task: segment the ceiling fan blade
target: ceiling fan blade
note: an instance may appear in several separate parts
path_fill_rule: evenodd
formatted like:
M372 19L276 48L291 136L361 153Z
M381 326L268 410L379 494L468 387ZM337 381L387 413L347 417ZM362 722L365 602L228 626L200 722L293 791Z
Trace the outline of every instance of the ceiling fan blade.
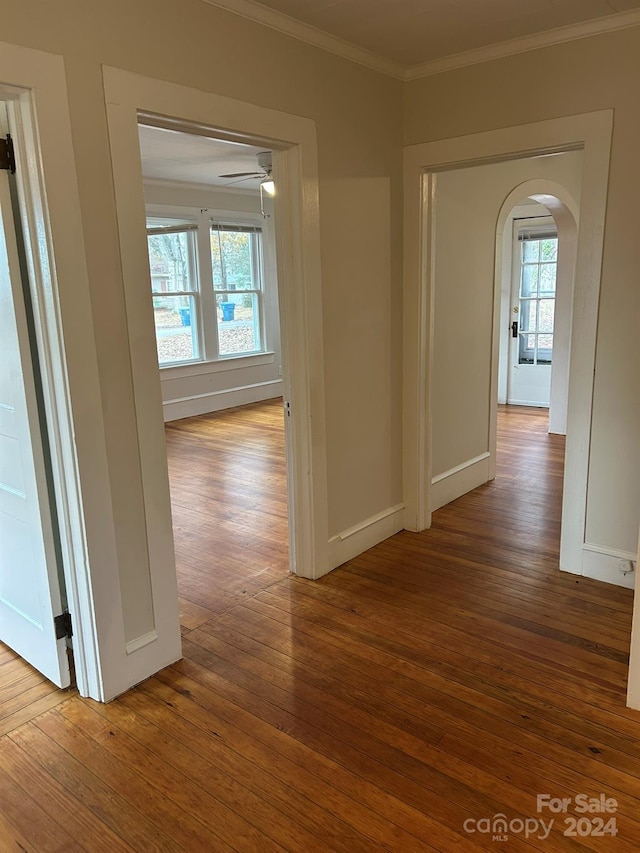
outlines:
M252 177L260 177L264 174L261 172L241 172L239 173L234 173L219 175L220 178L229 178Z

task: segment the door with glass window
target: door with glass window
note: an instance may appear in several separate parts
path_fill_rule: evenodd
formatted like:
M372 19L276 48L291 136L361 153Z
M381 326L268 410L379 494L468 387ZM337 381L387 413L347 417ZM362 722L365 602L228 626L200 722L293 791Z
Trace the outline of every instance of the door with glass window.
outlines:
M510 364L508 388L508 404L549 407L550 401L553 352L558 243L557 233L554 221L550 216L546 222L537 224L516 225L514 231L514 256L511 299Z

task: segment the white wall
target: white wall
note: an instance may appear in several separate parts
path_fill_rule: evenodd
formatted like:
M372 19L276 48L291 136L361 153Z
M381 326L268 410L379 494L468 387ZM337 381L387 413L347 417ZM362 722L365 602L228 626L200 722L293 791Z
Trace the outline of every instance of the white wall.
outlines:
M434 321L432 387L432 444L433 510L488 479L490 442L489 429L494 293L494 272L498 216L508 195L524 182L543 178L564 185L569 193L579 195L581 176L581 152L570 152L552 157L539 157L442 172L436 178L434 273Z
M264 295L263 299L267 353L182 366L160 368L163 404L165 421L217 411L227 408L277 397L282 395L281 355L274 228L273 217L262 220L264 265ZM167 208L175 215L199 214L202 209L225 212L253 217L260 216L260 203L258 193L223 191L210 187L177 184L166 181L145 182L145 198L149 215L158 215ZM269 202L265 207L267 214L272 208Z

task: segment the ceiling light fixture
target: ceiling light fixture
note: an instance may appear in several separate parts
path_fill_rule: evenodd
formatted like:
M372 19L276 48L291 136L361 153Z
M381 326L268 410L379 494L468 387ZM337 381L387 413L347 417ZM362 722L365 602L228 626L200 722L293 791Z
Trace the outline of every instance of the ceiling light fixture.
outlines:
M275 184L274 180L270 177L269 177L260 182L260 187L264 193L271 197L275 196Z

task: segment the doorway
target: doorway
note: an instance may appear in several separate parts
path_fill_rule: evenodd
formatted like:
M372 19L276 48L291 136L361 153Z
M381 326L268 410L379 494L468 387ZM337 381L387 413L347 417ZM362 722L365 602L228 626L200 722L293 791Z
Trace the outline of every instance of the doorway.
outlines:
M234 602L286 575L289 569L287 509L286 444L288 439L283 408L283 365L280 328L274 199L277 189L273 176L273 152L246 139L242 143L196 132L185 123L179 131L147 118L138 125L144 189L151 293L165 427L181 620L183 627L227 609Z
M552 178L553 162L578 153L577 180L581 190L581 226L577 249L577 278L580 282L579 312L574 312L570 367L571 381L560 568L582 574L588 461L581 449L589 444L596 320L611 126L610 113L575 117L415 146L406 151L406 191L408 211L421 211L421 218L408 217L405 301L405 370L406 528L420 530L430 526L432 510L494 476L498 372L490 367L499 363L500 302L486 285L487 273L470 275L478 284L470 300L462 298L456 287L437 287L443 280L443 262L454 266L476 250L492 254L482 262L495 271L495 228L504 199L523 182ZM517 169L522 163L535 170L505 186L488 180L485 194L469 199L469 179L472 173L494 174L496 168ZM493 227L485 233L461 226L459 214L463 211L480 218L495 190ZM443 250L441 223L443 210L454 222L447 252ZM447 205L447 194L440 191L453 182L460 186L462 203ZM464 271L448 269L446 279L455 283L470 280ZM529 192L511 199L510 209ZM443 315L443 305L449 300L451 310ZM464 446L455 445L460 435Z
M496 256L495 309L494 315L499 323L499 342L497 396L499 404L540 406L548 410L548 429L550 433L567 435L569 376L579 217L579 199L556 181L535 181L518 187L510 193L501 208L496 235Z
M159 123L173 131L192 131L233 142L257 144L273 153L273 172L278 191L274 201L283 371L283 395L287 403L287 479L290 567L293 572L312 579L329 572L323 351L318 208L316 127L312 121L199 90L106 67L103 72L123 280L123 293L128 331L128 352L135 417L135 483L140 486L142 522L135 530L144 530L144 547L127 573L127 583L137 587L125 629L126 664L121 671L121 690L180 657L178 601L170 515L170 501L163 412L151 292L139 283L149 281L149 261L146 243L145 204L139 142L139 123Z

